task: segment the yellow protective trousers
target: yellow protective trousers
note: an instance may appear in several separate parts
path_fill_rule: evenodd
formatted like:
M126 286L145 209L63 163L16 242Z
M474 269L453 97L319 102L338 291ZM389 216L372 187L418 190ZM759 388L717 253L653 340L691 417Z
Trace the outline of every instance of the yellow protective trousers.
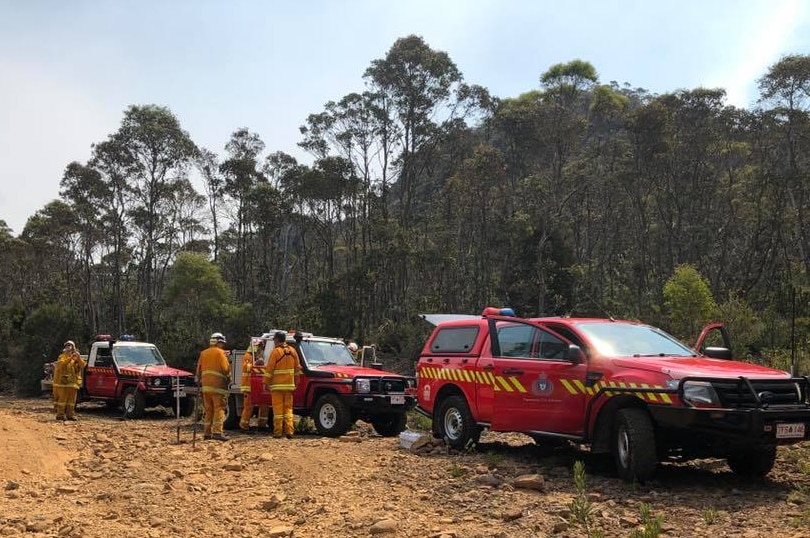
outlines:
M293 391L271 391L271 396L273 411L273 434L276 438L285 435L293 436L294 428L293 405Z
M243 392L243 405L240 423L240 427L243 431L249 429L250 421L256 406L252 405L252 401L250 392ZM258 427L261 428L266 427L268 422L269 408L265 405L258 406Z
M223 426L225 414L225 410L227 395L217 392L204 392L202 393L204 409L204 435L223 434Z
M57 418L71 418L75 416L75 408L78 390L76 387L54 386L54 392L56 396L56 414Z

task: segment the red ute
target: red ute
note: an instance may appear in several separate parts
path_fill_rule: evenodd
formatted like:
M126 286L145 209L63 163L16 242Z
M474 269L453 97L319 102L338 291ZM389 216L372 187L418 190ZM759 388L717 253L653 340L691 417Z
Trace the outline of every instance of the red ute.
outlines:
M488 307L481 316L425 315L436 327L423 348L417 366L418 410L432 418L434 433L459 449L477 440L482 430L525 432L539 442L565 440L590 444L593 452L612 452L620 475L627 480L645 480L651 476L659 460L717 456L726 458L734 473L762 476L772 469L777 445L798 442L810 436L810 383L807 378L792 378L788 373L758 365L729 360L728 337L720 323L707 327L694 351L658 328L634 322L589 318L550 318L520 319ZM708 333L720 330L726 347L703 345Z

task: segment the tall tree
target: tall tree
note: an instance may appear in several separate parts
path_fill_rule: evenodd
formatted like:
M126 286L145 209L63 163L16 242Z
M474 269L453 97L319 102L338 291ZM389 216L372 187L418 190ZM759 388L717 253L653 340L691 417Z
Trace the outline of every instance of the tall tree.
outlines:
M125 113L119 130L110 138L121 150L126 164L127 177L134 202L129 212L138 235L137 252L140 265L139 278L142 296L140 312L145 336L153 339L157 333L155 314L163 283L159 273L178 248L173 242L171 219L172 205L179 191L187 188L186 174L191 161L197 154L197 149L172 112L167 108L154 105L131 106Z

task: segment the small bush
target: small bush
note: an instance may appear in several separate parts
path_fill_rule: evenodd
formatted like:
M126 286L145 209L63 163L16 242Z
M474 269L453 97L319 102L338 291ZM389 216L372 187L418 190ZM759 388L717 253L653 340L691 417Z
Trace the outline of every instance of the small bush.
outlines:
M653 516L650 505L642 502L639 508L642 528L634 530L631 534L631 538L656 538L661 535L662 530L663 518L660 516Z

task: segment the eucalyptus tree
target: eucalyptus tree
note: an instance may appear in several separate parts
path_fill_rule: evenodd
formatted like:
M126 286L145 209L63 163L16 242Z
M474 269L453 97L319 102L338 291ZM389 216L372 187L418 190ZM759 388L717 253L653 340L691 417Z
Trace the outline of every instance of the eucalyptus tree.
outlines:
M163 284L161 272L179 248L173 235L177 229L172 225L174 202L179 192L187 188L187 171L198 150L187 133L182 129L176 116L167 108L154 105L130 106L125 113L119 130L111 136L111 140L120 150L132 203L128 212L136 234L136 254L139 265L139 279L142 297L139 312L146 338L154 338L158 329L155 318L156 306L161 295Z
M795 249L802 265L805 278L810 274L810 218L806 215L810 209L810 127L810 55L787 55L770 67L768 71L759 81L762 105L769 107L764 112L783 142L775 147L768 166L780 182L785 193L794 225Z
M102 220L106 210L105 205L109 198L109 189L99 171L93 167L74 162L67 166L60 184L60 195L71 206L77 222L79 234L79 248L75 254L79 261L83 277L82 287L83 293L82 309L85 315L85 323L96 333L100 332L102 295L103 289L96 270L101 245L104 241L104 224Z
M220 202L222 198L224 189L224 179L219 169L220 165L217 154L205 148L201 148L195 159L196 166L202 177L210 217L212 237L213 255L214 262L218 261L219 253L220 213Z
M253 221L255 217L250 210L252 206L249 202L250 193L259 182L265 181L260 163L260 155L265 147L259 136L244 127L234 132L225 147L227 156L220 166L220 171L224 179L223 192L233 203L232 223L234 227L236 244L231 271L234 275L235 290L238 298L244 300L256 292L255 279L251 269L251 260L254 254L250 246L250 238L253 231Z

